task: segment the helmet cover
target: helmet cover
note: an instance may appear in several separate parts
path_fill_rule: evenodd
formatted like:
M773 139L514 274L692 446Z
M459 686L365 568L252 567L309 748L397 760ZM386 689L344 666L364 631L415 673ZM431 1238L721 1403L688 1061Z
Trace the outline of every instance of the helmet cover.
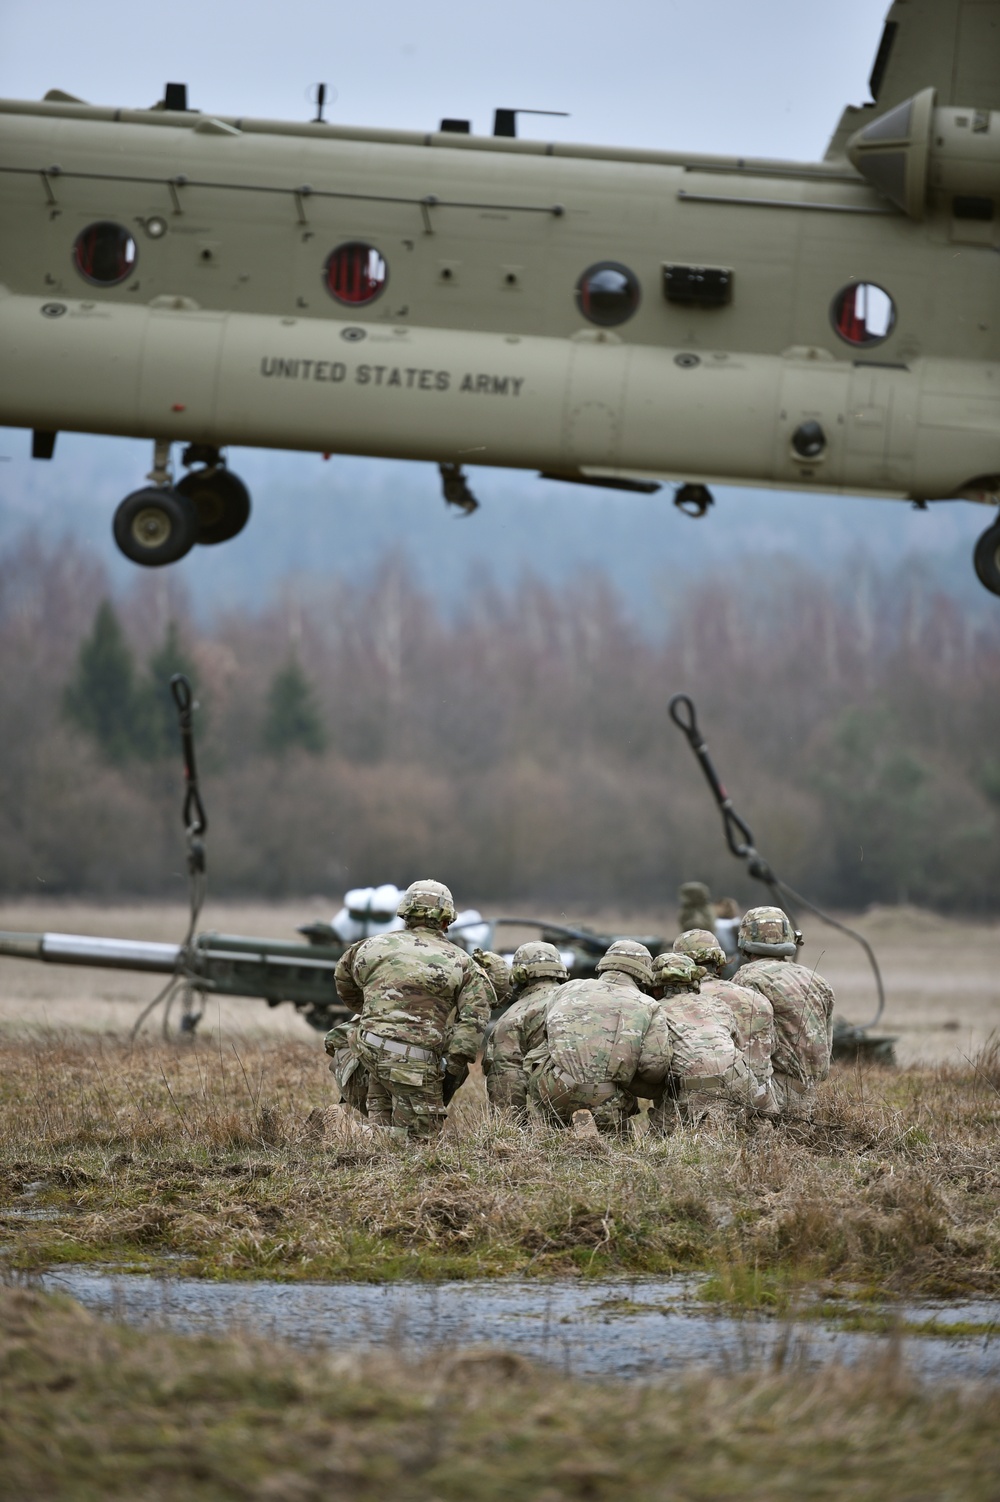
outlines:
M652 982L652 955L645 946L637 941L628 939L620 939L613 942L595 968L598 975L610 970L621 971L631 976L644 986L650 986Z
M794 959L801 941L784 910L771 906L761 906L750 909L741 920L738 937L738 947L744 954Z
M689 955L673 950L661 952L653 961L653 983L658 986L673 986L682 987L686 990L695 991L699 990L700 974L700 967Z
M692 959L696 966L709 973L720 973L727 961L725 952L714 933L704 929L691 929L679 936L674 943L674 950Z
M568 972L556 947L548 942L533 940L522 944L513 954L511 974L513 986L520 988L535 980L549 978L564 981L568 979Z
M445 929L454 922L456 915L455 905L450 890L442 883L429 879L414 881L404 892L397 909L397 915L410 925L419 920Z

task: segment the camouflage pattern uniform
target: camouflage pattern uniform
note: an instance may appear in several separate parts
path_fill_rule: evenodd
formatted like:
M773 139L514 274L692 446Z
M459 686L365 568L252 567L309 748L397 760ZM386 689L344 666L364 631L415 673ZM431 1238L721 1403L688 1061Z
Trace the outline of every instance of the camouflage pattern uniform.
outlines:
M762 993L723 977L729 958L716 936L704 930L694 930L681 935L675 942L675 950L688 956L697 965L701 997L709 999L728 1013L735 1021L737 1045L744 1055L759 1085L768 1093L754 1108L770 1116L777 1110L772 1085L772 1057L775 1040L774 1015L771 1003Z
M324 1044L326 1053L331 1057L330 1070L336 1080L342 1101L367 1116L368 1073L361 1063L356 1049L357 1026L361 1016L356 1015L350 1019L338 1023L325 1035Z
M527 1103L528 1075L524 1065L524 1056L543 1042L545 1021L550 1003L569 976L556 947L543 941L530 941L518 948L513 957L511 976L515 1000L499 1019L488 1036L484 1052L483 1066L490 1102L496 1109L512 1109L520 1114L525 1112Z
M714 930L715 917L711 904L709 887L702 882L685 882L679 887L678 896L680 904L678 927L682 933L691 929Z
M477 946L472 951L472 959L492 989L495 1000L493 1011L494 1018L507 1007L511 984L510 966L502 956L492 951L487 951ZM464 1064L453 1074L450 1070L444 1075L443 1090L443 1102L446 1107L469 1076L469 1064ZM493 1026L492 1020L487 1025L482 1042L484 1052Z
M784 1116L809 1118L815 1108L816 1086L829 1075L832 1048L834 993L826 981L808 968L794 962L801 939L782 910L773 906L750 909L740 924L739 943L745 962L736 975L740 985L754 989L771 1001L774 1017L775 1039L772 1058L774 1072L772 1086L778 1108Z
M736 1025L731 1015L710 998L699 993L698 967L690 957L671 951L658 956L653 966L653 987L663 994L659 1004L666 1022L669 1041L669 1068L665 1089L648 1114L651 1130L667 1132L680 1122L694 1124L708 1113L755 1107L762 1094L737 1040Z
M636 1096L651 1094L661 1086L670 1062L669 1037L659 1006L640 989L652 983L651 955L643 945L631 940L617 940L598 963L596 979L568 982L549 1003L544 1040L524 1062L537 1065L530 1075L528 1094L533 1111L556 1124L568 1124L576 1110L590 1110L600 1132L625 1132L629 1116L638 1110Z
M347 1004L360 1007L355 1049L369 1076L367 1111L372 1124L395 1128L400 1135L432 1136L440 1130L445 1114L442 1089L445 1070L455 1077L475 1058L495 997L488 979L468 955L443 935L456 914L450 891L440 883L425 881L411 884L397 909L407 927L363 940L348 949L336 966L336 990Z
M511 990L512 978L511 967L502 955L476 947L472 954L473 960L485 974L491 985L496 998L496 1007L501 1008L506 1005Z

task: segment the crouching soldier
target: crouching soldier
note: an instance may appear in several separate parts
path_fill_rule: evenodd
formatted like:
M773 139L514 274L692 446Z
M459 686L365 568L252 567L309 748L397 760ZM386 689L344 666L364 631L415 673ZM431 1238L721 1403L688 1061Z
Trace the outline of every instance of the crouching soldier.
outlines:
M357 1014L351 1019L337 1023L324 1037L324 1047L331 1060L329 1068L336 1081L342 1101L367 1116L367 1099L369 1080L367 1071L361 1063L356 1049L357 1027L360 1018Z
M738 1043L737 1029L731 1015L710 998L699 995L698 968L690 957L671 950L658 956L653 967L653 991L661 997L660 1004L669 1038L669 1062L665 1089L649 1113L650 1129L666 1132L679 1123L697 1124L706 1114L757 1106L766 1099L766 1093L758 1084Z
M738 944L744 961L736 977L740 985L754 989L767 998L773 1008L775 1032L772 1087L778 1107L784 1116L809 1118L814 1110L817 1085L829 1075L832 1047L834 994L828 983L810 969L795 962L801 940L785 913L777 907L762 906L748 910L739 927Z
M527 1104L528 1078L524 1062L525 1056L543 1041L545 1021L549 1005L568 978L567 970L555 946L544 941L528 941L514 952L511 969L512 1003L489 1032L484 1053L483 1065L490 1102L496 1109L510 1109L523 1115Z
M590 1110L599 1131L624 1133L630 1116L638 1110L637 1096L652 1096L661 1086L670 1062L669 1037L658 1005L641 989L652 984L652 958L646 946L630 940L617 940L598 963L596 979L572 981L561 987L547 1009L544 1041L524 1059L531 1071L527 1094L533 1111L556 1124L568 1124L577 1110Z
M723 977L729 959L717 936L705 930L694 929L681 935L674 943L674 951L689 957L697 968L700 996L713 1002L732 1018L735 1024L737 1045L744 1055L759 1086L767 1092L764 1104L758 1104L757 1110L774 1115L776 1108L770 1087L773 1072L772 1060L775 1038L774 1012L771 1004L763 993Z
M336 967L336 988L342 1000L361 1009L354 1048L368 1074L367 1113L372 1124L391 1127L398 1136L432 1137L440 1131L446 1113L443 1092L445 1074L458 1078L476 1055L495 997L485 974L462 949L445 938L445 931L456 918L451 892L443 884L428 880L413 883L404 894L397 910L405 929L364 939L347 950Z

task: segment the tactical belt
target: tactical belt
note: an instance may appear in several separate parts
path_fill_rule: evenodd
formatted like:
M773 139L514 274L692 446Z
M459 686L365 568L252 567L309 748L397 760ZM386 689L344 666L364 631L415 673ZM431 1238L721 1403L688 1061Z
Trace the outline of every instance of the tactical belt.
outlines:
M434 1051L414 1045L383 1038L370 1033L364 1033L361 1040L372 1049L386 1052L408 1058L426 1061L438 1061L439 1055Z
M591 1105L600 1105L612 1098L617 1092L618 1087L612 1082L596 1083L585 1083L577 1081L557 1068L554 1072L558 1081L580 1099Z

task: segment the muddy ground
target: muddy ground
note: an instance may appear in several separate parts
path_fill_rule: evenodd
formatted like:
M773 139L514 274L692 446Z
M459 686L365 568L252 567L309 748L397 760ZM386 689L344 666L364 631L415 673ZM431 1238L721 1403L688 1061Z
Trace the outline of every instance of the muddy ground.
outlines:
M907 908L882 908L852 920L877 949L888 993L883 1029L899 1035L899 1063L965 1061L1000 1024L1000 922L969 923ZM31 963L0 957L0 1028L45 1027L121 1031L131 1026L141 1006L157 992L159 977ZM186 930L187 914L182 904L144 903L111 905L74 901L21 900L0 904L0 929L64 932L178 942ZM815 921L807 927L803 961L815 965L834 985L841 1014L852 1022L865 1023L874 1012L874 988L866 960L859 946ZM316 897L296 902L208 902L199 927L204 930L294 939L296 925L315 917L329 918L340 903ZM203 1027L248 1035L262 1032L303 1037L314 1036L289 1005L271 1011L260 1002L212 999ZM481 904L487 913L503 911L602 928L621 925L635 933L672 933L672 912L560 912L557 906L521 901L505 905ZM503 941L507 947L531 934L507 928Z

